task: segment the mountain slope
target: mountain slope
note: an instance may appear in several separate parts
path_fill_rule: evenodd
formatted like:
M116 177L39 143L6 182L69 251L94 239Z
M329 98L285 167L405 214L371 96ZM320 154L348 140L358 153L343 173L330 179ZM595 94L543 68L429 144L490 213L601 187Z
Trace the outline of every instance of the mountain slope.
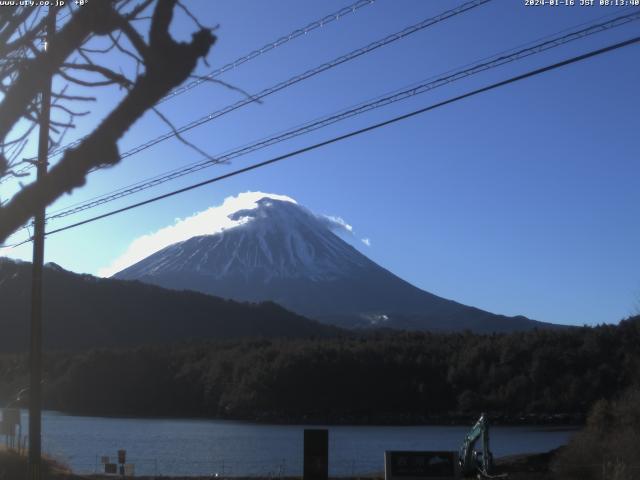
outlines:
M135 346L143 344L168 343L185 340L224 339L255 337L274 337L303 338L311 336L321 337L339 334L339 330L306 319L272 303L254 304L243 304L193 292L179 292L141 283L99 278L88 275L80 275L66 271L54 264L48 264L44 271L44 340L46 349L80 349L113 346ZM25 350L28 345L28 337L31 264L0 258L0 352Z
M256 200L254 208L237 211L228 217L236 222L231 228L209 235L197 236L169 246L116 274L115 279L134 279L175 289L190 289L232 299L253 301L270 300L308 317L350 328L377 326L417 330L443 330L454 331L466 329L482 332L523 330L550 325L520 317L508 317L497 315L442 298L417 288L373 262L335 234L327 218L315 215L295 202L265 196Z

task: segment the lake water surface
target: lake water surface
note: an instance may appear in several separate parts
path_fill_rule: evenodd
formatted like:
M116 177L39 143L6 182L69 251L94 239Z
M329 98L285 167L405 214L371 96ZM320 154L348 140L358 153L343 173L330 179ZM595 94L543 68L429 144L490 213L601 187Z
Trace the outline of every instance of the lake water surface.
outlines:
M302 471L303 435L304 426L268 425L229 421L193 419L150 419L83 417L45 411L43 415L43 448L46 453L62 461L78 473L92 473L101 469L101 456L115 456L118 449L127 449L127 462L134 463L136 475L216 475L300 475ZM383 455L385 450L457 450L470 427L448 426L329 426L330 475L348 475L383 471ZM513 454L548 451L566 443L575 430L571 428L545 427L506 427L496 426L491 428L491 447L495 457ZM27 412L22 411L23 431L27 432Z

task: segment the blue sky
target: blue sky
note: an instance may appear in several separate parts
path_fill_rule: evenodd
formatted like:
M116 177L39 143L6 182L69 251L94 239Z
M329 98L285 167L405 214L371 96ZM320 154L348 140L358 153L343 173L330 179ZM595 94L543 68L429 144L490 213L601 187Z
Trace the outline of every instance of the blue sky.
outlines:
M632 46L540 77L517 83L275 165L105 220L47 238L46 259L74 271L96 273L119 257L135 239L223 202L225 198L248 190L288 195L315 212L340 217L353 226L356 238L369 238L372 244L353 243L373 260L421 288L441 296L498 313L571 324L614 322L637 311L640 301L640 211L638 119L640 108L640 46ZM187 133L185 137L213 155L461 66L604 15L630 12L619 7L525 7L521 1L496 0L317 76ZM253 93L461 3L457 1L379 0L371 5L255 59L219 78ZM632 23L490 71L238 159L227 166L218 166L50 225L51 229L253 163L438 101L530 69L639 34L640 22ZM188 1L204 24L219 24L218 40L209 57L210 68L200 65L202 74L343 6L349 1ZM199 155L173 139L127 159L116 168L92 174L87 186L58 201L53 210L200 159ZM242 98L239 93L209 83L162 105L161 109L178 126ZM154 115L146 115L120 144L123 151L168 130ZM76 136L87 132L121 95L116 89L105 89L95 107L95 115L79 127ZM185 38L196 27L180 15L175 22L175 35ZM29 260L29 245L2 254ZM4 196L16 187L2 185Z

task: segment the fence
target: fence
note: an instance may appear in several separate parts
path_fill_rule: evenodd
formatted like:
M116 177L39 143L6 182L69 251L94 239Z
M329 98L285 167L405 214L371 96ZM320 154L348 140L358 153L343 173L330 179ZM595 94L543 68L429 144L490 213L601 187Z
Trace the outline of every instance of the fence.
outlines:
M287 477L298 477L302 475L302 459L287 459L283 458L267 460L231 459L215 459L199 461L185 461L177 459L159 458L140 458L132 457L127 459L126 463L134 466L134 476L164 476L177 477L202 476L215 478L236 477L255 477L279 479ZM330 477L351 477L382 476L384 468L382 457L379 462L365 462L354 459L340 459L330 460ZM81 474L103 474L105 470L103 461L107 459L101 455L97 455L93 458L78 458L78 457L60 460L75 472ZM117 463L117 457L110 456L108 462Z
M227 460L223 459L194 462L185 462L177 459L131 458L126 461L134 466L133 476L156 477L172 477L176 478L203 477L219 478L250 477L270 479L283 479L302 476L302 463L285 459L261 460ZM609 461L602 463L563 465L561 470L555 471L555 478L561 479L600 480L636 480L640 478L640 464L628 464L621 461ZM384 476L382 461L378 463L342 459L330 461L330 476L334 478L347 478L380 477ZM62 462L78 474L104 474L104 466L101 462L101 455L94 458L70 459ZM120 478L117 474L113 478Z
M248 477L280 479L302 476L302 459L275 458L258 460L219 458L196 461L186 461L175 458L142 458L133 456L127 459L127 463L133 465L133 476L158 477L210 477L215 478ZM633 463L626 462L620 458L612 458L599 463L556 465L554 473L557 479L602 480L640 480L640 465L635 458ZM349 478L383 476L383 458L378 462L344 458L330 458L330 476ZM97 454L90 457L81 457L59 458L51 455L77 474L104 474L105 470L103 462L117 463L117 456L105 456ZM25 436L10 437L3 434L0 438L0 443L25 455L28 443Z
M198 461L187 461L183 459L162 457L150 458L129 456L125 463L133 465L133 476L210 477L247 477L278 478L302 476L303 465L302 456L298 458L250 459L240 458L211 458ZM77 474L105 474L105 463L118 464L117 455L107 455L103 452L88 456L77 455L67 456L51 451L47 451L45 446L44 454ZM353 458L329 458L329 472L331 477L359 477L382 476L384 469L384 460L381 455L379 461L365 461ZM28 436L18 434L14 436L0 435L0 444L25 456L28 449Z

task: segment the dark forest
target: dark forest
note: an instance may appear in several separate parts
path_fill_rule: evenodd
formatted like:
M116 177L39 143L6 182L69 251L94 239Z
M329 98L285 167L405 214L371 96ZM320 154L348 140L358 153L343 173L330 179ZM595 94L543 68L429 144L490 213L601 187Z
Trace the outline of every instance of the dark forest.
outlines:
M75 353L48 353L45 363L45 408L80 414L211 417L286 422L381 423L448 422L469 418L487 410L495 422L581 422L595 401L614 398L629 386L637 385L640 366L640 315L613 325L555 330L545 330L495 335L380 332L334 338L240 340L120 349L104 349ZM26 357L22 355L0 356L1 395L6 402L26 382Z

